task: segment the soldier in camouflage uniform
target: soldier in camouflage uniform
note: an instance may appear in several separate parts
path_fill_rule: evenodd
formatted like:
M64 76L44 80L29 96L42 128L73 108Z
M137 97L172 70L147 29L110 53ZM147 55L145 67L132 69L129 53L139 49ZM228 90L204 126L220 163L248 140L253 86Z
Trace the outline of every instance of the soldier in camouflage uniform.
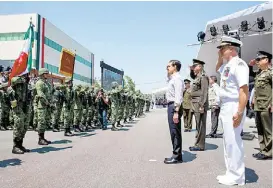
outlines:
M146 110L144 111L149 112L150 106L150 100L148 95L146 95L145 98Z
M51 144L51 141L49 141L43 136L45 136L45 132L49 124L47 116L48 116L48 109L51 109L52 107L50 102L51 98L51 91L48 84L46 79L49 73L49 71L45 68L41 68L39 71L39 78L35 85L37 93L36 98L37 96L37 104L38 102L37 109L37 118L38 124L37 129L39 137L38 145L46 145Z
M130 107L129 102L129 90L127 87L124 92L124 117L123 115L124 119L124 123L125 123L129 122L127 120L129 117L129 111L130 113L129 105Z
M8 87L8 83L2 83L0 86L0 128L3 128L3 130L8 130L9 123L9 119L10 105L10 101L9 96L7 91Z
M51 121L52 117L52 113L54 109L53 105L52 104L51 108L47 108L46 113L47 114L46 119L47 127L48 129L52 129ZM54 92L54 88L48 80L47 79L45 83L47 84L47 87L48 85L50 95L49 102L51 105L52 99L52 97Z
M119 100L120 100L119 95L118 84L117 82L113 82L112 84L112 88L109 94L111 98L111 117L112 127L112 131L118 131L118 127L117 129L116 124L118 120L118 116Z
M88 130L87 122L88 110L88 91L89 87L88 86L84 86L83 88L83 92L82 107L83 107L82 114L81 125L83 129L85 127L86 130Z
M74 123L74 128L75 132L82 132L84 131L80 128L80 124L82 119L83 104L84 94L85 94L83 89L81 85L77 85L75 88L74 97L75 95L74 102L74 120L73 125Z
M23 111L25 115L25 119L24 121L27 125L27 127L29 127L31 120L30 121L31 115L31 92L29 84L29 79L28 74L27 74L20 76L23 81L23 89L22 93L23 97Z
M118 87L119 95L119 101L120 99L118 110L118 117L117 126L119 127L123 127L123 124L122 126L120 122L123 118L124 120L124 116L125 102L126 104L125 97L123 87L121 85Z
M135 101L133 97L133 92L131 91L129 91L128 99L129 113L129 121L133 121L134 112L135 108Z
M90 86L88 93L87 91L88 96L87 94L88 105L87 120L87 125L90 126L92 127L90 128L94 128L96 127L92 125L93 120L94 116L95 106L95 99L94 86L92 86L91 88Z
M27 131L27 124L23 121L25 121L25 115L23 111L23 106L24 104L23 99L24 101L23 96L24 80L19 77L13 77L11 80L11 87L8 88L8 92L11 104L11 106L13 113L14 125L13 136L13 140L14 144L13 146L12 153L17 154L24 154L24 152L30 152L30 150L25 148L23 145L23 140Z
M99 120L99 115L98 111L99 107L99 102L97 99L96 101L98 93L100 89L101 88L95 88L94 92L94 96L93 97L95 98L94 107L94 112L93 121L95 126L101 128L102 126L102 125Z
M63 113L63 117L64 127L65 129L64 136L73 136L73 134L71 131L71 127L73 123L74 103L74 93L73 88L72 79L68 77L65 78L64 98Z
M60 132L60 130L59 123L62 109L64 101L64 94L61 89L62 84L58 83L55 83L54 85L55 87L52 100L53 107L52 120L53 132Z
M31 127L32 127L34 131L37 127L37 116L34 116L35 112L34 114L34 101L36 100L34 100L37 93L36 91L35 84L37 80L34 78L32 78L29 83L29 90L30 94L29 94L30 99L29 103L30 102L29 112L30 126Z
M140 91L139 89L136 93L135 100L136 100L135 107L136 108L135 111L135 116L138 117L140 116L140 107L141 103L140 105L141 101L140 96Z
M108 99L108 103L107 116L107 120L110 121L111 119L111 96L110 98L109 93L107 93Z

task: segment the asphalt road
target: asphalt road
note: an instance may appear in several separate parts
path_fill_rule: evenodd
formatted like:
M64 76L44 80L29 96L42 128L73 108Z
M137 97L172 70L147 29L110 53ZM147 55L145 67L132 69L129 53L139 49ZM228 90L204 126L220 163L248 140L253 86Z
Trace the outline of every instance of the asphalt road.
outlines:
M137 121L129 124L122 130L117 132L96 130L92 132L82 133L70 138L64 137L62 133L47 132L45 137L54 142L51 145L44 147L38 145L37 142L38 137L36 132L30 131L26 134L25 145L33 151L23 155L15 155L11 153L12 143L12 131L0 131L0 188L90 188L95 187L104 188L162 188L179 187L185 188L196 187L203 188L226 187L217 183L216 176L224 173L225 169L223 153L222 139L207 139L206 144L207 150L203 152L189 152L188 147L194 143L195 132L183 133L183 155L184 163L176 165L165 165L163 162L164 158L171 156L171 144L166 115L166 109L156 109ZM258 161L252 158L252 153L258 151L253 148L258 147L258 142L256 139L244 142L245 148L246 177L247 181L246 187L268 188L272 186L272 160ZM253 120L247 120L245 131L249 131L256 130L247 128L247 127L254 124ZM210 118L208 118L208 129L210 129Z

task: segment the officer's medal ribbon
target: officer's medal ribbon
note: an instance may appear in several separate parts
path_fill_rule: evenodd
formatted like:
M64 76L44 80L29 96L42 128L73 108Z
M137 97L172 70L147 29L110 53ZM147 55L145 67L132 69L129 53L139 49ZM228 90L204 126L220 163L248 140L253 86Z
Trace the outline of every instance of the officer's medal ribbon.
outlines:
M223 80L222 78L223 82L223 86L225 89L226 85L226 80L228 79L230 70L230 67L226 67L225 72L224 70Z

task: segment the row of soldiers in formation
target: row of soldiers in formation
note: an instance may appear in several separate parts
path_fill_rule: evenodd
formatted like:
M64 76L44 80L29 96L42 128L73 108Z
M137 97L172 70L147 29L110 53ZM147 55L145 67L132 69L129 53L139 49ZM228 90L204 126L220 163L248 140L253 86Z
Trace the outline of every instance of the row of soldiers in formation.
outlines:
M17 154L22 154L31 151L23 146L23 141L28 128L31 127L38 132L39 137L38 142L39 145L49 145L51 142L45 138L45 131L52 128L54 132L59 132L61 127L64 127L64 136L73 136L72 129L72 125L75 132L83 132L91 128L103 128L104 131L108 123L107 120L111 122L113 131L119 130L118 127L122 127L121 123L122 119L125 122L132 121L134 116L139 118L144 112L144 107L148 112L150 108L150 101L149 97L142 94L139 90L135 92L120 86L116 83L112 83L112 90L108 92L103 92L103 89L97 87L76 85L74 88L73 83L71 78L65 78L64 84L58 83L51 84L48 80L49 70L42 68L38 71L39 78L30 79L28 75L24 75L12 78L10 84L3 82L0 86L0 125L3 130L8 130L11 126L13 129L13 146L12 153ZM103 103L102 97L108 98L108 104ZM106 112L106 122L104 117L103 117Z

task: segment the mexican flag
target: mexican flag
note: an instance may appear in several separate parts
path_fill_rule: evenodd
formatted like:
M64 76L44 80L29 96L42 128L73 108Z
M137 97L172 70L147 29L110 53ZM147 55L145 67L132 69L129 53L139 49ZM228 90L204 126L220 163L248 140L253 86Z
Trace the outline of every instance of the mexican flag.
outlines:
M24 45L22 50L19 56L15 61L13 65L12 70L9 77L9 80L16 76L20 76L29 73L32 67L32 50L34 42L34 31L33 27L34 27L32 23L30 23L30 25L24 37Z

